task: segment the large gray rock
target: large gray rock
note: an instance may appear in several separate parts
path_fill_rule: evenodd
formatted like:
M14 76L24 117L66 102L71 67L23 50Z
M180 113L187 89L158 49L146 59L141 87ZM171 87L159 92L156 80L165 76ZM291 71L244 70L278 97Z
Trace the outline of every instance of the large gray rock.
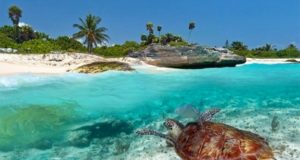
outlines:
M241 64L246 62L246 58L242 56L235 55L232 51L224 48L206 48L198 46L188 46L176 47L157 45L149 45L145 50L136 52L129 54L130 57L138 58L149 64L162 67L179 68L200 68L215 67L219 67L236 66L237 64Z

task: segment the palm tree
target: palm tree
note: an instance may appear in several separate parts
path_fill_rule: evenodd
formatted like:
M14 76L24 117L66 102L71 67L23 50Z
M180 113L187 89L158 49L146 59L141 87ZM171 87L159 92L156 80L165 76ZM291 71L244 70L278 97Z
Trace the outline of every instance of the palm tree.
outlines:
M230 48L229 41L227 39L223 48L229 49Z
M22 10L18 7L15 5L14 5L10 7L9 10L9 17L12 21L12 22L15 27L15 39L18 43L19 41L19 27L18 27L20 19L22 16Z
M157 30L159 34L159 37L162 29L162 27L161 26L157 26Z
M148 22L146 25L146 30L149 31L149 35L153 34L154 33L153 26L154 26L152 22Z
M87 14L85 21L81 18L79 18L81 24L75 24L72 26L79 29L79 32L73 34L73 38L77 39L85 37L84 44L87 44L88 52L91 53L92 53L92 49L95 45L97 48L97 44L103 44L103 43L108 41L109 37L107 34L104 33L108 30L104 27L98 27L99 23L101 22L101 18L100 17L89 14L88 16Z
M292 44L289 44L287 48L288 49L297 49L296 45Z
M188 40L190 40L191 35L192 31L196 26L195 22L190 22L188 28L190 32L189 31L189 36Z
M231 44L231 49L240 51L244 51L248 49L248 47L247 46L242 43L244 42L237 41L233 41Z
M270 44L266 44L264 48L265 48L265 51L271 51L272 49L272 45Z
M158 38L158 42L159 44L161 40L161 36L160 38L162 27L161 26L157 26L157 30L159 35Z
M147 40L147 36L143 34L142 36L141 34L141 41L146 42Z

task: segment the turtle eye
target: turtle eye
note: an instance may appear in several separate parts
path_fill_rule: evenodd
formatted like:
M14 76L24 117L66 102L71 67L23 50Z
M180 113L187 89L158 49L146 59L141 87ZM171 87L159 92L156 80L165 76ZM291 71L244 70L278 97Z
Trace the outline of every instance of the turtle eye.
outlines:
M172 121L171 120L167 120L164 122L164 126L169 129L172 129L174 125Z

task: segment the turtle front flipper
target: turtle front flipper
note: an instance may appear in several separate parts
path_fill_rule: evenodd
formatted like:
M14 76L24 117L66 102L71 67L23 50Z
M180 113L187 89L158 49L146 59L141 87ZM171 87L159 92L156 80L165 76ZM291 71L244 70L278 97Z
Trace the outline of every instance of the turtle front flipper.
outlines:
M174 139L168 135L164 134L154 130L148 129L143 129L136 132L136 133L141 136L148 135L152 135L160 137L165 139L169 142L174 146L175 146L176 141L174 140L176 139Z
M198 124L202 125L204 123L202 122L209 121L213 118L214 115L220 111L220 109L211 109L205 112L200 114L198 121Z

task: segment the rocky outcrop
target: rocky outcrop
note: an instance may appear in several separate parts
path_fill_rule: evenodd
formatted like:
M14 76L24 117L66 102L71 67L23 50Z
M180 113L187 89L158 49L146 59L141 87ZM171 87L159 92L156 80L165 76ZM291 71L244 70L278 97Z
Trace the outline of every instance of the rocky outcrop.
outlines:
M246 58L242 56L235 55L232 51L224 48L206 48L198 46L188 46L176 47L156 45L149 45L145 50L129 54L130 57L138 58L142 60L148 64L162 67L179 68L196 68L219 67L230 67L238 65L236 64L241 64L246 62Z
M73 71L81 73L97 73L104 72L110 70L127 71L129 71L134 70L126 63L114 61L104 61L102 62L95 62L90 64L84 65L79 67L74 70Z

